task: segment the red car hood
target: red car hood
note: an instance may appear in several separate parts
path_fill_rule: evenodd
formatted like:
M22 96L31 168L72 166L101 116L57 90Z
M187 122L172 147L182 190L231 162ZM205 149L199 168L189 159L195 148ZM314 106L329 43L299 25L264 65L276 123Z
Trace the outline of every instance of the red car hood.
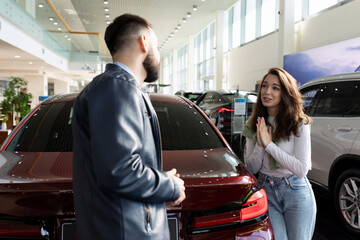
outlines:
M0 213L18 216L30 216L73 215L72 166L72 152L10 152L2 151L0 155L0 194L1 200ZM165 171L176 168L185 182L187 199L178 207L171 208L168 210L195 210L208 209L241 199L257 184L256 180L232 154L228 149L170 151L163 151L164 167Z
M33 216L74 215L72 183L72 152L52 153L20 152L8 152L4 151L0 153L0 196L1 200L0 209L0 213L5 214L19 216Z

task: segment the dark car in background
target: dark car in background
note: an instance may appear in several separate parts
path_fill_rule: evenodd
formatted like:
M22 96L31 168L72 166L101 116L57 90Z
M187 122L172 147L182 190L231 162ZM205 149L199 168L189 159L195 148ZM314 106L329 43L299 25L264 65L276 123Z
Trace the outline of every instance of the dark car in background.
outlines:
M259 186L255 177L247 171L216 128L196 105L189 100L172 95L151 94L151 99L158 116L161 132L163 156L163 167L165 171L176 168L185 182L187 198L181 205L167 208L171 236L171 240L232 239L274 239L267 212L268 208L266 193ZM44 101L28 114L13 131L1 147L0 162L0 239L42 239L67 240L74 239L75 218L72 183L72 119L73 105L77 94L55 96Z
M182 96L188 99L193 102L196 102L199 97L204 93L200 92L189 92L182 90L180 90L176 92L175 95Z
M257 97L257 93L252 91L228 90L219 90L217 91L207 91L198 99L196 103L205 113L219 130L228 142L236 154L240 157L242 156L241 138L241 134L234 128L234 102L236 98L242 98L246 100L245 115L245 122L251 114L253 105L256 101Z

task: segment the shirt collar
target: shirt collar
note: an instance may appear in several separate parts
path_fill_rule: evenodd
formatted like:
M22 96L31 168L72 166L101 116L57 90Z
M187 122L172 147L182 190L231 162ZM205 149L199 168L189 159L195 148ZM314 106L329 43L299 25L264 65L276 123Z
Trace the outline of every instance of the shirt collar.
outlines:
M130 74L135 78L135 75L134 74L129 67L128 67L124 64L120 62L116 61L117 62L112 62L117 65Z

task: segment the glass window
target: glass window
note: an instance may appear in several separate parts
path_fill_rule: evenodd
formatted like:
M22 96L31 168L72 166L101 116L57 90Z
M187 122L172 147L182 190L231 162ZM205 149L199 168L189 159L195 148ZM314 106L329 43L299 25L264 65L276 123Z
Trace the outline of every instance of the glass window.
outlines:
M246 6L245 25L245 42L247 42L251 41L255 39L256 27L256 1L252 0L247 0L246 2Z
M241 5L239 0L234 6L233 17L232 35L232 48L236 48L236 47L240 46L240 29L241 27L240 22L240 18L241 10L240 12Z
M230 26L229 21L229 12L230 10L226 11L225 10L224 17L224 21L223 38L223 52L227 52L230 48L229 47L229 30Z
M349 104L350 108L349 110L345 112L345 115L350 117L351 116L356 117L360 116L360 84L358 83L354 85L355 91L352 97L351 103Z
M338 3L338 0L321 0L323 1L315 0L309 0L309 15L311 15L315 13L319 12L334 5Z
M356 89L354 82L339 82L337 83L329 83L324 90L323 94L321 96L319 103L318 103L315 111L314 116L325 116L327 117L342 116L350 110L350 105L351 101Z
M265 35L271 32L275 31L275 25L276 15L276 1L274 0L264 0L262 1L261 10L261 35Z
M178 89L186 89L187 77L187 55L188 57L187 50L187 44L177 51L177 59L178 76L178 80L176 83L177 90ZM174 83L173 85L175 85Z
M163 150L189 150L217 148L224 148L223 144L214 130L205 118L194 108L187 105L164 102L155 102L154 100L153 105L156 111L159 121L161 131L162 147Z
M64 102L58 103L47 104L38 109L30 118L13 139L6 150L12 151L47 152L71 152L73 140L72 133L72 114L74 102Z
M308 109L313 100L315 96L319 90L319 88L314 88L316 89L305 90L305 91L302 96L303 103L303 107L305 111Z
M294 17L295 22L300 21L302 18L302 10L303 12L302 5L302 1L304 0L295 0L295 4Z

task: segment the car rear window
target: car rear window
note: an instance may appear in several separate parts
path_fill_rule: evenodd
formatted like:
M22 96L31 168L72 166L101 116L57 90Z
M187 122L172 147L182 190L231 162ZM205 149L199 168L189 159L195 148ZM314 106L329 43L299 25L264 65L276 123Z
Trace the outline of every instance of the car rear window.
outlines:
M40 152L71 152L73 143L71 122L72 120L72 111L74 102L58 102L44 105L36 111L19 131L10 143L6 150L11 151Z
M153 102L153 105L157 113L160 127L162 144L163 150L191 150L200 149L223 148L224 144L215 131L205 118L193 107L188 105L163 102Z
M71 152L73 148L72 125L71 127L73 106L74 102L58 102L44 105L34 113L11 141L6 150L11 151L38 152ZM162 141L163 150L180 150L199 149L222 148L224 144L211 126L203 116L194 108L188 105L172 103L158 102L154 102L154 107L158 115Z

